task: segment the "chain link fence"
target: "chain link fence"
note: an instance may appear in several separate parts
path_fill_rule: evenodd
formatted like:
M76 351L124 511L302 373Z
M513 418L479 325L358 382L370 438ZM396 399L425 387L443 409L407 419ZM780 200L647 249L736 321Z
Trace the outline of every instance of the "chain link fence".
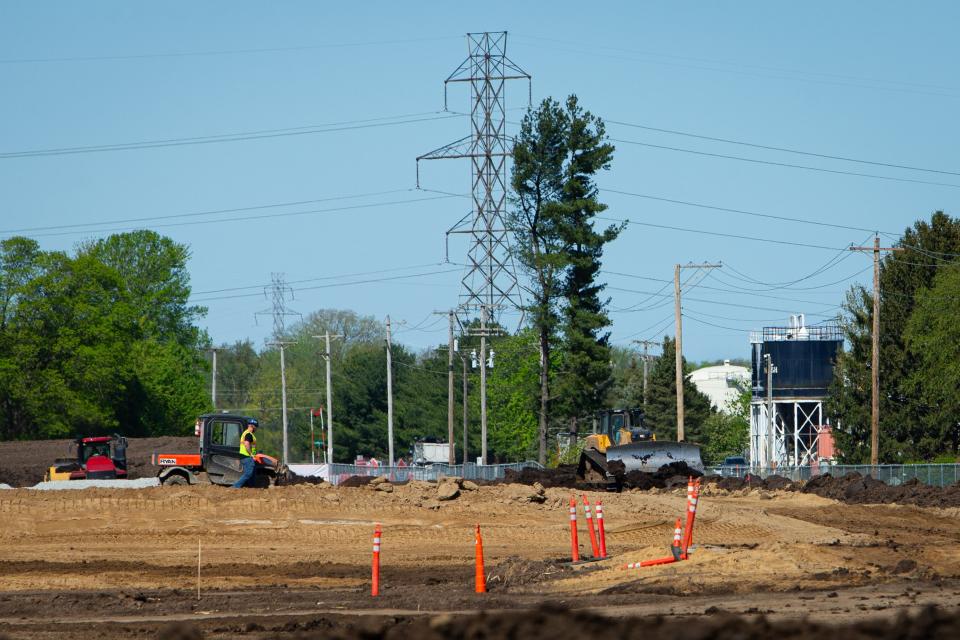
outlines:
M409 466L395 467L346 464L289 465L291 469L299 475L319 476L334 484L339 484L351 477L386 477L392 482L404 482L409 480L436 481L439 476L456 477L472 480L490 481L504 478L507 470L519 471L525 468L543 469L545 467L534 461L492 465L463 464L459 465L435 464L423 467Z
M957 483L960 479L960 463L944 464L862 465L823 464L811 466L754 468L749 466L721 466L707 469L707 473L730 477L743 477L748 474L764 477L776 475L788 478L794 481L806 481L813 477L828 473L835 477L840 477L853 472L872 477L894 486L916 479L924 484L942 487Z

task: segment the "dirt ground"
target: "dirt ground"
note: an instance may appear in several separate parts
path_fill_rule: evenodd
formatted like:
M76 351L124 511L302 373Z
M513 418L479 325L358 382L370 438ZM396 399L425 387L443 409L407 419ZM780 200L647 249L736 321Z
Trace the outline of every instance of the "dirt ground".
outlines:
M803 492L705 485L695 532L696 548L689 562L627 571L624 563L667 555L675 519L683 513L686 487L614 493L587 492L591 500L603 499L610 559L569 566L569 489L512 484L462 488L454 499L440 501L437 484L413 483L341 487L300 485L237 491L213 486L41 492L23 489L0 491L0 633L15 638L60 638L81 628L88 637L194 638L353 637L524 637L537 619L541 632L563 638L586 634L640 638L632 629L647 629L649 638L764 637L903 637L895 629L928 629L918 637L956 637L960 602L960 509L891 504L847 504ZM369 597L372 534L375 522L383 523L382 596ZM474 594L474 525L482 526L489 594ZM579 537L583 556L590 556L589 536L581 514ZM200 548L200 599L197 595L198 543Z
M45 473L57 458L76 458L76 446L71 439L41 441L22 441L0 442L0 482L16 487L24 487L31 486L42 481ZM150 464L151 455L155 452L193 453L197 452L197 438L192 436L184 437L130 438L127 453L129 478L153 477L157 469Z

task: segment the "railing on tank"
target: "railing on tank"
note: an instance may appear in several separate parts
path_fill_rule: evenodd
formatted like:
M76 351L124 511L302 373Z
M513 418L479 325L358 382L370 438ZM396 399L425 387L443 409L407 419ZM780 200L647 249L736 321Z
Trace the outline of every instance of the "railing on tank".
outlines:
M520 471L525 468L543 469L545 467L534 461L492 465L463 464L459 465L435 464L423 467L413 466L375 466L348 464L310 465L318 470L310 475L318 475L334 484L340 484L352 477L386 477L392 482L405 482L410 480L435 481L441 476L456 477L472 480L491 481L504 478L507 470ZM301 465L291 465L295 468Z
M749 474L764 477L775 475L785 477L794 481L805 481L819 475L828 474L838 477L855 472L863 476L870 476L891 485L900 485L910 480L915 479L924 484L943 487L960 482L960 464L956 463L943 464L862 465L824 464L809 466L787 466L758 468L747 466L720 466L708 468L706 473L731 477L743 477Z

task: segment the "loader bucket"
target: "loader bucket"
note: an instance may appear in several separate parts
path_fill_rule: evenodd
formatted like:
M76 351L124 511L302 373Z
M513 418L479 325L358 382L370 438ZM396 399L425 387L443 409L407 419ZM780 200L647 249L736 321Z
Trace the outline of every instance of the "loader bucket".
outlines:
M683 462L693 470L703 473L704 469L699 446L684 442L658 441L645 441L609 448L606 453L608 468L613 461L622 462L626 473L636 470L648 473L656 472L661 467L670 463Z

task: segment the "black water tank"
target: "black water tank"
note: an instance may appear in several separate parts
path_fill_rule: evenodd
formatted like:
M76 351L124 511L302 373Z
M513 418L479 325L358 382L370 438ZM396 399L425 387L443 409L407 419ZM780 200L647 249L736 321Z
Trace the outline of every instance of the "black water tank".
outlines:
M754 358L753 367L753 384L755 389L763 389L762 395L766 395L766 374L764 370L765 357L768 353L777 371L773 375L773 397L824 397L832 380L834 362L842 344L842 340L773 340L760 343L759 363Z

